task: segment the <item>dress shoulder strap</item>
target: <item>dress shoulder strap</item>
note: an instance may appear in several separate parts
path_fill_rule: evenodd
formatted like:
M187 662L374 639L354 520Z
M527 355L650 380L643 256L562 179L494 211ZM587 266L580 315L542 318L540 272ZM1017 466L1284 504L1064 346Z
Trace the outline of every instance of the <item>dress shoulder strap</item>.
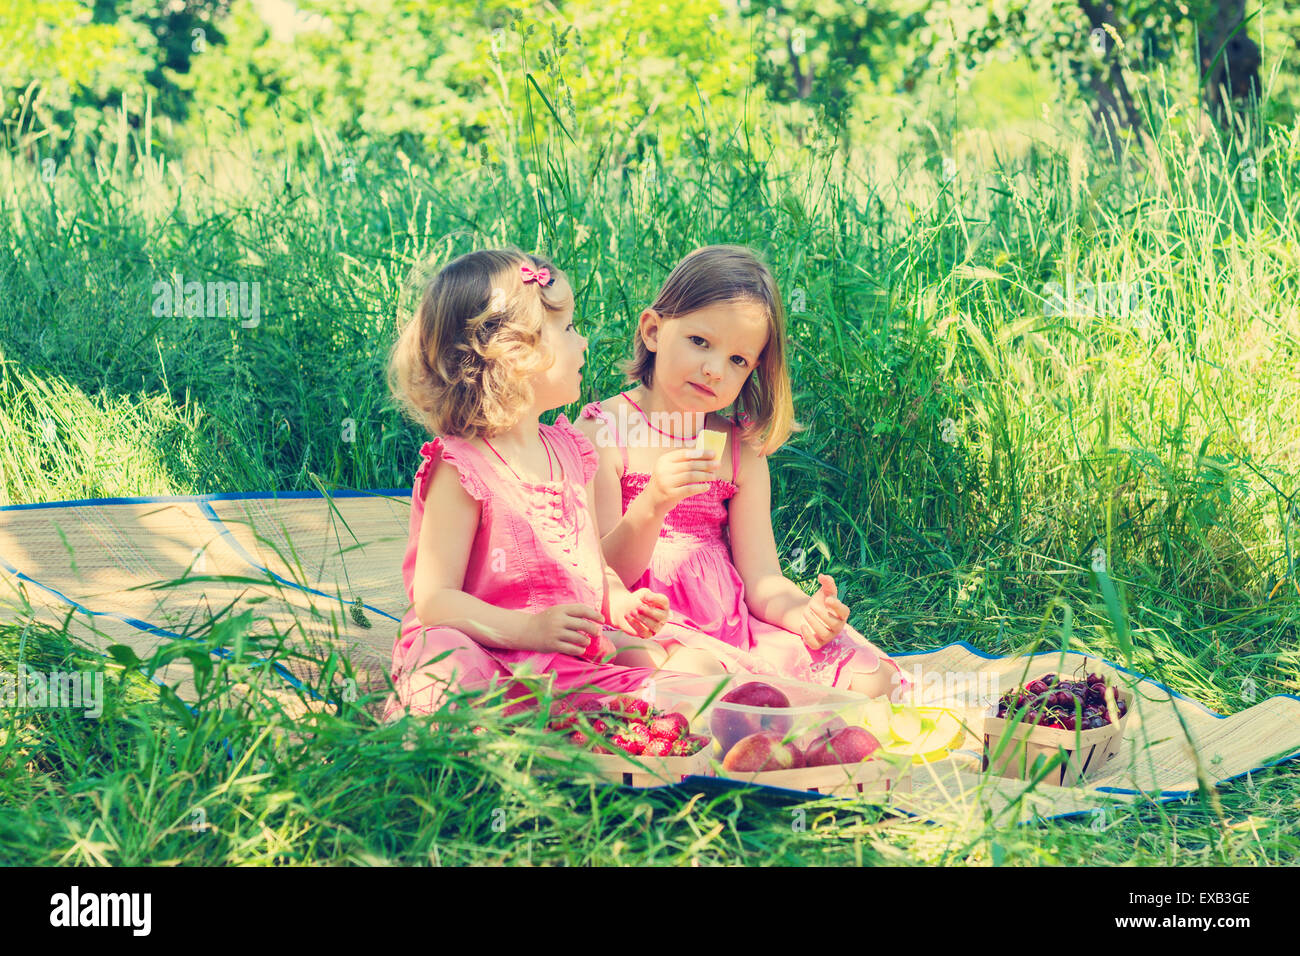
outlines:
M595 401L584 406L580 414L580 418L589 418L598 420L604 423L610 434L611 439L621 452L623 467L620 478L626 475L629 467L629 459L627 450L620 440L617 426L611 413L604 409L601 401Z
M738 470L740 454L737 439L737 426L733 421L731 431L731 449L733 461L733 472L731 482L735 486L738 475Z

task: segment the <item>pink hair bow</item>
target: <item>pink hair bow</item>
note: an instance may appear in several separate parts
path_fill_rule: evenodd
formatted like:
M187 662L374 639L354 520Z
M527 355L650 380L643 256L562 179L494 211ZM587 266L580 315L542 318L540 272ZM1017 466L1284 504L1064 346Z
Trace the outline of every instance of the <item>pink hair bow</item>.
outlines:
M535 281L541 286L544 287L551 285L552 278L548 269L544 268L533 270L529 265L525 264L521 266L522 280L524 284Z

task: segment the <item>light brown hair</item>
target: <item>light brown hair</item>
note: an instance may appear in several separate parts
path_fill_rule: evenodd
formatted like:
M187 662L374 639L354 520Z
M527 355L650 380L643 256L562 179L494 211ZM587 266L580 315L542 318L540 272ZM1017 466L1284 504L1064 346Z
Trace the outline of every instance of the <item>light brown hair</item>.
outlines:
M399 309L399 335L390 352L387 370L388 388L404 413L428 431L441 436L491 438L513 426L534 396L528 380L554 363L556 357L540 346L547 313L562 311L572 303L567 284L562 298L554 282L548 287L522 281L521 266L549 270L552 276L563 276L548 259L512 248L474 251L454 259L429 278L428 264L413 274L418 301L413 309Z
M743 384L735 403L736 412L747 414L752 421L742 426L741 439L754 444L764 456L770 454L805 427L795 420L791 386L786 361L785 312L779 291L771 271L750 248L734 245L715 245L695 249L680 261L662 285L650 308L668 321L720 302L753 301L766 311L769 329L768 340L753 371ZM634 339L634 356L619 366L629 383L639 382L648 389L653 386L655 354L646 347L638 326Z

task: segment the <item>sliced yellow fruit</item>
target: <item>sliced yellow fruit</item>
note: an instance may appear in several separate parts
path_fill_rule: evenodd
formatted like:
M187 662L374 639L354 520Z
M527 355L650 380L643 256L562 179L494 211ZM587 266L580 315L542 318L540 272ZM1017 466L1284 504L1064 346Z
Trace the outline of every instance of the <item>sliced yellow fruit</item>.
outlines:
M912 716L902 717L894 734L897 739L885 743L883 749L890 753L909 756L918 763L945 759L953 749L958 748L964 739L965 733L957 716L951 712L940 708L912 709ZM897 730L910 731L915 727L910 723L915 717L917 733L910 738L904 738ZM900 718L901 712L894 717Z
M870 699L864 706L864 722L866 729L883 742L890 736L890 722L893 715L893 708L886 698Z
M923 719L920 711L913 707L903 707L895 712L890 719L889 727L893 736L901 741L910 742L921 736L923 728Z
M708 429L703 429L697 433L695 448L699 450L712 450L715 454L714 462L721 462L727 438L727 433Z

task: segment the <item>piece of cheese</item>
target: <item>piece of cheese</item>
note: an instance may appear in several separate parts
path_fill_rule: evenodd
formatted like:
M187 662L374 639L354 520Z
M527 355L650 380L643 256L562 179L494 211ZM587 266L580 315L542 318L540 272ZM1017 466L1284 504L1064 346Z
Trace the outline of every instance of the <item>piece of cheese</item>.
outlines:
M726 432L703 429L697 433L695 448L699 450L711 450L715 452L715 456L712 462L720 465L727 438Z

